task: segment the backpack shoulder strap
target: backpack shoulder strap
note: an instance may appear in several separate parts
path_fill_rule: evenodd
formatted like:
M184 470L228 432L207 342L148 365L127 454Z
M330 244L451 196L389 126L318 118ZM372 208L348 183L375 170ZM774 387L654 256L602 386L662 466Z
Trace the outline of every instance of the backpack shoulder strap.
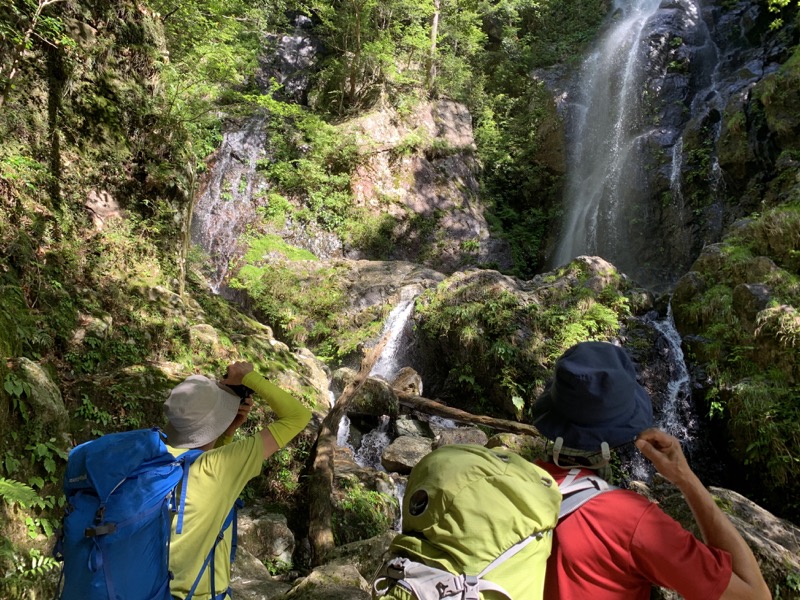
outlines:
M211 582L212 598L216 598L215 575L215 552L218 545L224 537L224 533L229 527L233 526L230 558L231 564L234 561L237 548L237 540L238 534L237 530L238 512L245 504L241 499L237 499L223 523L219 533L196 578L185 600L191 600L196 589L206 569L209 568Z
M182 534L185 504L188 487L189 467L203 454L202 450L197 449L193 449L185 452L179 456L177 460L182 466L183 471L180 489L180 496L176 499L173 492L173 509L177 514L176 534Z
M576 468L571 470L559 486L562 494L562 500L561 507L559 511L559 521L578 509L595 496L605 492L614 490L620 488L609 484L603 479L597 476L589 475L579 478L578 475L581 470Z

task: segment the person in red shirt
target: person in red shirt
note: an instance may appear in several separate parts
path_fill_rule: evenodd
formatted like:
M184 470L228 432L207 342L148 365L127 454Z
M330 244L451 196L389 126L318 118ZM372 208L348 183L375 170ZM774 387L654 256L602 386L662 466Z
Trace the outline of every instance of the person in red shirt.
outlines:
M759 600L772 598L753 553L687 463L677 438L652 427L652 403L646 391L638 384L632 362L623 348L604 342L582 342L568 349L556 362L554 376L534 405L535 426L552 444L548 462L539 462L560 484L572 468L581 467L579 477L594 473L608 479L610 450L632 442L657 470L681 491L694 516L702 537L700 541L648 499L629 490L615 489L595 496L574 512L563 518L557 526L547 567L544 600L648 600L653 584L675 590L687 600Z

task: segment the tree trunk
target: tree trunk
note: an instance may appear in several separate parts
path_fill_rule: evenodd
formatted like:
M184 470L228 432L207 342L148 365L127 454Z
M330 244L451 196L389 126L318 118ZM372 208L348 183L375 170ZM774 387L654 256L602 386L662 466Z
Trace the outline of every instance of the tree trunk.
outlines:
M428 60L428 67L426 77L426 88L429 92L432 90L436 74L436 57L438 33L438 29L440 14L440 0L434 0L434 10L431 27L429 55Z
M481 415L475 415L459 409L446 406L436 401L397 390L395 390L400 404L425 413L452 419L460 422L487 426L502 431L539 437L541 435L536 428L531 425L508 420L494 418Z
M36 11L32 17L28 28L25 32L24 36L15 48L12 48L9 69L9 73L2 91L0 91L0 109L3 106L11 90L14 78L18 70L18 65L27 47L29 41L37 28L42 11L48 6L63 0L38 0ZM0 76L4 75L0 70Z
M324 561L325 557L335 546L332 528L332 499L335 454L339 421L346 412L354 395L366 380L373 366L386 344L390 332L387 332L378 344L368 352L363 361L359 373L345 388L335 404L321 424L316 445L316 452L311 472L309 476L309 539L312 557L312 566L318 566Z

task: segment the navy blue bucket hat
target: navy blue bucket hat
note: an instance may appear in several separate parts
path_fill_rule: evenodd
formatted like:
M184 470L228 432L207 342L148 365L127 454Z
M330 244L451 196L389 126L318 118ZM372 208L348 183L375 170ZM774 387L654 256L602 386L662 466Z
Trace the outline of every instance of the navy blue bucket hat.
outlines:
M555 373L534 405L534 424L543 435L553 441L562 438L564 447L587 451L598 450L605 441L611 449L633 441L639 432L653 425L652 401L642 386L638 384L634 367L625 350L608 342L583 342L570 347L556 362Z

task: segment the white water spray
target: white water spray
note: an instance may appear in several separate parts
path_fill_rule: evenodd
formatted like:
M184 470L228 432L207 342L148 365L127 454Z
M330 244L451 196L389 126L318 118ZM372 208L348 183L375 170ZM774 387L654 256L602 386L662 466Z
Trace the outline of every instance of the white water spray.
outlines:
M653 327L662 334L667 344L666 352L670 375L664 402L655 420L655 426L674 436L680 441L683 451L687 456L691 454L696 442L699 422L691 400L690 378L681 346L681 338L675 327L670 305L667 315L664 319L652 322ZM637 453L631 466L632 478L644 481L650 481L654 473L653 465Z
M566 197L567 213L559 245L554 257L555 264L563 264L581 254L598 254L613 261L620 248L624 249L624 229L618 226L618 216L641 182L638 157L644 124L640 122L640 106L642 98L641 75L647 56L643 35L647 22L659 7L660 0L635 0L628 3L615 2L615 11L621 15L603 37L596 51L587 58L582 67L578 98L572 108L570 132L574 145L569 158Z
M370 376L378 376L390 382L395 377L400 368L399 361L405 350L404 343L407 339L406 334L410 327L410 318L414 308L414 298L400 302L389 315L380 336L390 334L381 354L370 372Z

